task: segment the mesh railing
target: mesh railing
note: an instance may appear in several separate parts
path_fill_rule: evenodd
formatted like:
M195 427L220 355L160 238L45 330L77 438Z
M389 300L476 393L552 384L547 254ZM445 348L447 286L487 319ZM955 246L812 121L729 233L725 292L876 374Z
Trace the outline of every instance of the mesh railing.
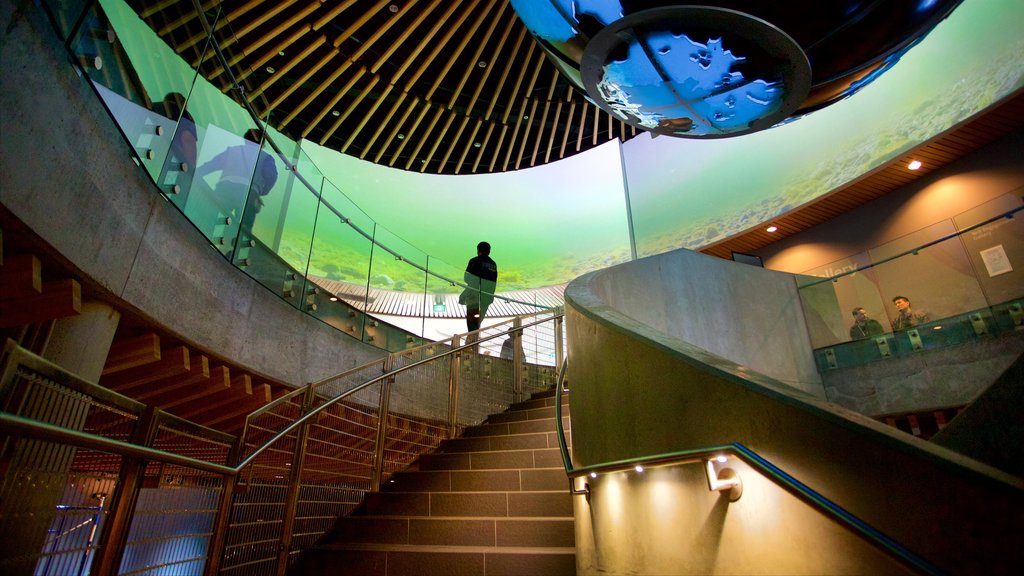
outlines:
M365 495L447 439L554 381L553 367L525 363L523 334L534 334L534 349L559 349L561 315L544 313L511 321L504 331L493 328L400 352L291 392L249 415L241 438L196 425L76 377L9 342L5 349L0 384L4 508L0 513L0 527L15 536L2 541L0 572L44 574L95 573L143 574L174 573L276 574L329 532L337 517L352 513ZM511 358L489 353L495 341L511 340Z

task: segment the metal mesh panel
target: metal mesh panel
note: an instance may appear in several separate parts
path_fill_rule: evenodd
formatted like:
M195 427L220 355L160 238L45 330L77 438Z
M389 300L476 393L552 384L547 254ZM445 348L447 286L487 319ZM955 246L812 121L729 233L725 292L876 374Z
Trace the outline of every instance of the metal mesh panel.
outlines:
M282 533L283 515L287 491L288 481L286 473L269 477L259 476L236 490L223 558L221 574L271 575L276 573L276 565Z
M293 431L277 440L241 471L232 506L221 571L226 574L242 574L251 575L274 574L281 540L288 485L292 478L291 467L296 447L296 432ZM273 435L270 429L251 428L245 442L247 446L258 445ZM293 409L299 414L297 406L289 402L278 406L283 410ZM272 413L265 416L275 419L284 417L277 413Z
M314 419L309 428L296 513L291 550L294 554L314 544L332 528L336 518L351 513L371 487L374 450L379 419L378 410L382 385L377 383L358 393L359 398L352 402L343 401L326 408Z
M105 501L113 492L122 459L117 455L36 440L3 438L1 458L6 461L0 498L0 530L5 536L0 541L0 573L23 573L54 574L77 573L80 566L88 566L97 547L98 529L106 515ZM48 379L28 368L21 367L4 389L3 405L7 412L67 428L123 440L130 438L138 414Z
M421 454L437 447L449 434L449 404L448 397L451 357L446 356L424 364L410 368L398 374L391 385L388 418L385 434L382 477L385 478L407 466ZM395 361L395 368L411 364L416 358L398 357Z
M120 567L120 574L137 574L160 573L187 574L200 572L207 558L208 548L219 499L223 489L223 477L180 466L152 463L145 468L144 485L136 505ZM159 449L215 463L226 464L231 447L226 438L208 438L197 431L177 429L174 425L161 424L152 445Z
M491 414L502 412L515 401L511 366L511 362L486 356L464 352L459 366L458 403L458 423L463 426L469 426L481 423Z
M222 486L221 478L201 475L182 467L165 467L157 488L145 488L141 490L133 517L126 547L119 570L119 574L199 574L207 558L208 547Z

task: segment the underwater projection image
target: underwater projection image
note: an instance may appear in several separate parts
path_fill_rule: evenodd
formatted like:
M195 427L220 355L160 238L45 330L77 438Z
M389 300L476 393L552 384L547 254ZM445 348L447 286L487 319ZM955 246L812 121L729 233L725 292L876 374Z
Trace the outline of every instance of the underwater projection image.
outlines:
M455 269L460 277L479 240L492 244L492 256L499 265L499 292L562 284L588 271L626 261L631 257L618 141L613 141L585 153L545 165L501 174L451 176L423 174L379 166L303 141L301 146L330 182L337 184L348 198L395 236ZM314 258L310 272L316 274L317 262Z
M250 233L295 270L356 286L422 293L458 292L448 281L425 275L418 266L459 282L478 241L488 241L499 267L498 292L557 286L587 272L631 259L631 239L640 257L680 248L697 249L744 232L836 189L1021 88L1024 78L1023 2L1019 0L967 0L886 73L852 97L817 112L763 131L729 139L693 140L643 134L623 144L616 141L550 164L498 174L441 176L384 167L303 141L291 140L270 126L268 132L289 164L275 153L272 184L267 186ZM144 117L132 125L173 127L178 115L166 112L181 95L197 140L193 160L198 169L190 188L168 196L215 245L228 234L219 223L226 214L244 228L242 198L224 208L222 174L203 169L228 148L253 149L243 138L254 123L243 108L192 70L120 0L100 0L100 5L118 32L145 93L129 100L106 93L106 104L121 117ZM173 175L161 170L166 147L145 165L165 193ZM132 143L151 136L125 133Z
M853 180L1019 89L1024 81L1024 38L1019 29L1024 19L1024 2L1013 0L967 0L904 56L895 66L856 95L823 110L766 131L727 140L699 141L642 135L623 144L627 182L638 257L681 248L697 249L741 233L798 207Z

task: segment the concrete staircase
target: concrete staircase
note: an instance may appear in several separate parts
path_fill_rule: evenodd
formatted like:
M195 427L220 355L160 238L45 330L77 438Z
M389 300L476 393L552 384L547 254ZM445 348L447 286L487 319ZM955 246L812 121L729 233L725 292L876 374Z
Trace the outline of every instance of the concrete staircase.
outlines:
M305 553L294 574L337 574L367 576L453 576L564 575L575 574L575 545L572 497L558 450L553 391L540 393L500 414L490 416L484 424L466 430L462 437L444 442L437 451L420 457L408 470L395 474L378 493L369 493L356 514L341 519L328 540Z

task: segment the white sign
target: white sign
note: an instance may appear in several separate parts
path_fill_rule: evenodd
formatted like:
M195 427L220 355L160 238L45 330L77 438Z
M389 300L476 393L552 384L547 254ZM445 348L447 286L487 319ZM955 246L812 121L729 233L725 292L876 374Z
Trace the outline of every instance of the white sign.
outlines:
M1002 245L1000 244L984 250L979 251L990 277L1012 272L1012 267Z

